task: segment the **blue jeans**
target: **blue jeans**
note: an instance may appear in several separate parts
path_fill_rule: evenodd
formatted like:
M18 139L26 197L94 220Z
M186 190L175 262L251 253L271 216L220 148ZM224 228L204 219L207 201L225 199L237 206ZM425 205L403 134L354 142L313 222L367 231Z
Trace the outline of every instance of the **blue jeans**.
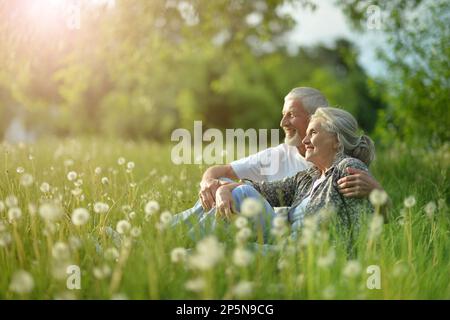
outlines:
M250 185L241 185L233 189L232 194L233 200L238 214L240 214L241 206L245 198L254 198L259 200L263 205L263 212L256 217L251 219L257 227L262 230L264 242L267 243L270 235L270 230L273 218L276 216L274 209L260 193ZM191 229L190 236L195 231L191 230L196 227L199 229L201 235L205 235L206 233L211 232L217 227L217 221L215 215L216 208L213 208L205 213L203 208L199 199L193 207L174 216L172 226L174 226L184 222L184 223L188 224ZM222 178L221 180L231 181L232 180Z

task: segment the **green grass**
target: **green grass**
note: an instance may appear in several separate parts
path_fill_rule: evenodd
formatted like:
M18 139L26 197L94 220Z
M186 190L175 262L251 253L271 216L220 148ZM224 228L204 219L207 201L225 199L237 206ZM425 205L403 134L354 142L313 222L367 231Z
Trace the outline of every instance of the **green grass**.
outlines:
M371 169L390 195L393 205L390 222L383 226L383 232L368 245L370 217L366 218L356 243L358 249L351 265L354 271L343 272L348 262L347 253L332 225L320 227L314 234L314 239L305 245L282 238L277 240L279 250L263 251L251 243L241 244L252 257L246 266L237 266L233 260L237 227L232 225L230 234L219 230L216 235L221 245L205 244L207 259L224 249L223 256L218 254L210 269L202 270L192 267L192 259L203 259L197 252L196 243L187 236L187 226L174 228L160 227L160 214L165 211L176 213L192 206L196 200L199 180L205 167L196 165L176 166L170 162L170 147L146 143L129 143L99 140L82 139L65 141L49 140L26 146L0 146L0 199L4 205L9 194L16 196L22 214L19 220L9 221L7 205L0 213L0 299L52 299L56 298L105 299L124 297L131 299L247 298L266 299L450 299L450 266L449 215L449 146L445 145L439 150L427 150L398 146L379 152ZM41 217L38 210L41 203L59 201L65 213L57 222L48 223ZM107 233L107 226L115 230L118 221L125 220L142 231L138 236L123 235L119 244ZM11 286L13 276L19 270L25 270L33 277L33 284L31 292L16 293ZM66 265L78 265L81 271L81 290L67 290ZM73 210L79 207L87 208L91 214L88 223L78 227L70 219ZM369 289L367 267L377 265L380 269L381 289ZM171 251L177 247L189 248L186 260L176 263L171 261ZM73 195L74 181L68 181L67 173L74 170L82 181L81 194ZM157 200L161 209L146 220L144 208L149 200ZM93 204L99 201L108 203L108 213L94 213ZM135 167L127 173L125 165L118 165L119 156L135 163ZM26 172L32 175L35 181L29 186L23 186L19 181ZM404 198L414 196L417 203L410 209L404 208ZM432 216L426 214L424 208L432 200L437 207ZM63 242L69 248L53 255L56 242ZM104 252L114 247L120 255L113 260ZM51 192L41 192L40 187L44 181L50 184ZM102 177L108 177L109 184L101 184ZM94 172L97 166L102 169L101 175ZM329 250L335 253L324 259ZM21 166L25 173L16 172Z

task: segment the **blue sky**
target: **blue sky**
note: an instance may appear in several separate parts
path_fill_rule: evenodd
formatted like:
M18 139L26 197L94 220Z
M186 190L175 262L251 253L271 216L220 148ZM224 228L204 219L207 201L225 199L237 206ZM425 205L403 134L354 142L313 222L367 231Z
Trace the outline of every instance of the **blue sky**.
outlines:
M283 11L288 10L296 21L297 25L293 31L288 35L287 39L290 44L291 50L295 50L298 46L309 46L319 44L324 44L328 46L332 46L334 40L340 37L344 37L352 41L359 48L360 52L359 62L370 75L374 76L383 74L383 65L377 61L375 54L375 49L385 44L382 32L375 30L369 30L364 33L359 33L353 30L340 9L333 4L333 0L316 1L317 9L313 12L309 9L306 10L300 7L293 9L284 8Z

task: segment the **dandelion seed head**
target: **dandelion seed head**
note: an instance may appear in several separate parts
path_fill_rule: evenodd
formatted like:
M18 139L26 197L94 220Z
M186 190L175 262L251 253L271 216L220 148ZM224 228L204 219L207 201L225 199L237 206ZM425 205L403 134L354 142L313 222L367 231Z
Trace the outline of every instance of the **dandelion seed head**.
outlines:
M16 221L20 219L22 215L22 212L20 208L16 207L13 207L8 210L8 218L9 222L11 222Z
M372 204L373 206L378 207L383 205L386 204L387 200L388 200L388 196L386 192L383 190L375 189L370 193L369 198L369 200Z
M70 260L70 250L69 246L66 243L59 241L55 243L52 248L52 257L56 260L67 261L69 258Z
M46 193L48 193L50 191L50 187L49 183L45 182L43 182L40 186L40 188L41 192Z
M431 219L433 216L437 208L437 206L435 202L433 201L431 201L425 205L424 209L427 216L427 217Z
M127 163L127 169L129 170L133 170L135 167L135 163L131 161Z
M362 268L360 263L358 261L354 260L349 260L351 261L348 261L344 268L342 272L344 276L350 278L354 278L358 276L361 272Z
M12 241L12 237L10 233L6 232L0 232L0 247L5 247L9 245Z
M131 227L131 224L126 220L121 220L117 223L116 227L116 231L120 234L126 234L130 231Z
M9 290L19 294L24 294L29 293L33 290L34 286L34 280L32 276L29 272L23 270L19 270L15 272L14 272L9 286Z
M26 170L22 167L18 167L17 166L16 171L18 174L23 174L25 171Z
M101 182L104 186L105 185L109 184L109 179L107 177L103 177L101 178Z
M118 165L122 166L123 165L124 165L126 161L124 157L119 157L117 161Z
M39 215L45 220L50 222L59 220L63 215L63 210L59 204L50 202L48 202L40 205L39 210Z
M96 175L100 175L102 172L102 168L100 167L96 167L94 171L94 172Z
M240 229L241 229L247 226L248 225L248 221L247 218L240 216L239 216L235 219L235 223L234 221L236 227Z
M253 292L253 283L248 281L241 281L233 287L232 291L234 296L235 296L238 298L242 298L250 296Z
M70 171L67 175L67 179L70 181L75 181L75 180L77 177L77 173L74 171Z
M241 247L237 247L233 252L233 263L236 265L240 267L245 267L249 265L252 261L253 257L252 253L246 249Z
M73 224L77 226L81 226L87 223L89 219L90 215L87 209L83 208L77 208L73 211L71 219Z
M372 219L370 224L369 233L369 237L372 239L374 239L380 236L382 232L383 228L384 221L383 216L379 215L380 214L375 214Z
M406 198L405 198L404 202L404 206L407 208L411 208L416 205L416 200L414 196L410 196Z
M329 250L325 256L322 256L318 258L317 265L320 267L325 268L330 266L334 263L336 256L334 249L329 249Z
M141 234L142 232L140 227L133 227L130 231L130 235L134 238L138 238Z
M18 201L17 197L13 195L10 195L6 197L5 202L6 206L10 208L19 206L18 205Z
M178 263L185 262L187 257L187 251L186 249L181 247L176 247L178 248L174 248L171 252L171 261L174 263Z
M109 205L107 203L101 202L97 202L95 203L94 204L94 212L96 213L103 214L109 211Z
M25 187L29 187L33 184L34 180L33 176L31 174L27 173L26 173L22 175L20 179L20 184Z
M252 198L245 198L241 206L241 213L246 217L250 218L254 217L258 215L263 212L263 207L262 203L258 199Z
M146 219L150 218L152 215L160 210L160 206L158 202L153 200L146 202L146 204L144 210L146 214Z
M252 234L251 230L247 227L243 227L245 228L241 228L236 234L236 242L240 243L244 243L250 238Z
M203 291L206 285L206 283L204 279L200 277L186 281L188 282L185 283L185 288L189 291L195 292L199 292Z

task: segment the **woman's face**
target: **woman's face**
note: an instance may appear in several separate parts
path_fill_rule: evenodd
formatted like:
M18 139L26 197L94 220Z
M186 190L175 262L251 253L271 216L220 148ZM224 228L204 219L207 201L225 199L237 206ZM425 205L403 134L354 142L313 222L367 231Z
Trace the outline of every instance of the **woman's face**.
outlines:
M305 146L306 151L305 158L306 160L311 162L316 165L319 169L324 170L331 166L338 149L338 143L336 135L328 132L322 127L321 123L323 120L319 119L315 119L310 121L306 131L306 135L302 142Z

